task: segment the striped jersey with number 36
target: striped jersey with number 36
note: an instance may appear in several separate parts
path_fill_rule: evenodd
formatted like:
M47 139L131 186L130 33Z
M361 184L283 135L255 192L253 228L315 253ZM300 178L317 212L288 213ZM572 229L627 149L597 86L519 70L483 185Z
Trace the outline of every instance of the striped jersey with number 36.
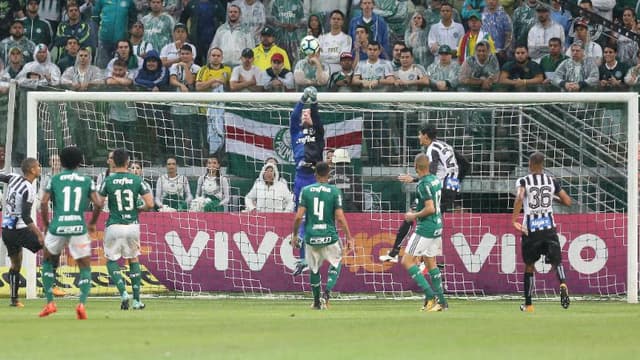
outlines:
M558 181L554 178L546 174L529 174L517 180L516 185L516 193L519 188L524 188L523 211L524 209L523 227L527 229L529 233L544 230L555 229L556 226L553 215L553 197L562 190Z

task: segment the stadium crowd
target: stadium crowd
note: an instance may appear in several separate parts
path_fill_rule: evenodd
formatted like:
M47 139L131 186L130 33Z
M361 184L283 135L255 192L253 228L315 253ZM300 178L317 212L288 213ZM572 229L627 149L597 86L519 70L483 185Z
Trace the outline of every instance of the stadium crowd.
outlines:
M455 0L451 3L441 0L359 0L353 1L267 0L124 0L116 2L104 0L0 0L0 91L5 92L11 79L26 87L52 86L81 91L99 87L148 91L294 91L312 85L323 91L578 91L624 90L637 84L639 47L636 40L603 26L600 17L634 33L638 32L637 1L577 0L582 15L592 13L596 16L573 17L557 0L547 2L532 0ZM320 52L306 56L299 49L300 39L311 34L319 40Z

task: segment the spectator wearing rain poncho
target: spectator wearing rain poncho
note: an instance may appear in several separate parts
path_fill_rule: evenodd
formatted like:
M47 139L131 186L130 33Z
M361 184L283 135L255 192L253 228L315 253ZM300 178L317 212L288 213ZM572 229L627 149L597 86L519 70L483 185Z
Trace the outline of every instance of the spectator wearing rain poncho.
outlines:
M250 191L245 197L245 206L247 211L251 211L255 210L259 212L292 212L294 207L293 196L285 184L280 181L279 171L275 165L271 163L267 163L263 167L259 175Z
M90 86L103 85L105 78L102 70L91 64L92 58L90 51L86 49L80 49L76 57L75 65L66 69L62 75L60 83L64 86L68 87L76 91L86 91Z
M26 64L16 78L19 84L23 86L33 87L42 86L55 86L59 84L60 80L60 70L51 60L51 55L46 44L38 44L35 49L34 60Z

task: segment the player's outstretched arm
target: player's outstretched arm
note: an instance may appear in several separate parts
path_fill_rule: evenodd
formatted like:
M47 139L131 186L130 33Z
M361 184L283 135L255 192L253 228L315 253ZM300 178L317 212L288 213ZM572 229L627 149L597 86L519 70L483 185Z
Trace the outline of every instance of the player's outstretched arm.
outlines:
M93 210L91 219L88 225L88 229L90 233L94 233L96 230L96 224L102 209L104 205L103 200L96 191L92 191L90 197L93 204Z
M142 200L143 200L144 204L143 208L140 210L144 211L148 211L151 210L155 208L155 204L153 195L149 192L141 196Z
M49 209L50 193L46 191L45 191L41 199L40 204L40 213L41 219L43 226L44 232L46 232L49 226Z
M310 109L311 113L311 117L313 125L312 125L317 134L324 136L324 126L321 118L319 114L319 109L317 101L317 89L314 87L308 87L305 89L305 93L309 92L309 97L311 101Z
M292 237L291 244L294 248L299 247L299 240L298 238L299 228L305 213L306 209L304 206L299 205L298 209L294 218L294 223Z
M512 224L517 231L523 232L523 228L521 223L518 220L522 207L524 196L524 188L519 186L518 191L514 204L514 206L512 214Z
M31 212L34 200L35 199L30 199L24 196L21 207L22 211L21 216L24 222L30 230L32 232L36 235L40 244L43 245L44 243L44 238L42 232L38 228L35 222L31 217Z
M559 200L563 205L567 206L571 206L572 202L572 200L569 196L565 191L566 190L562 190L557 194L559 199Z
M414 212L410 211L405 214L405 220L409 222L412 222L416 220L416 219L423 218L436 213L436 210L434 202L432 199L429 199L424 202L424 206L423 209L418 212Z
M412 183L417 181L418 179L418 178L408 174L401 174L397 176L397 180L403 183Z
M304 108L304 101L301 99L294 107L291 113L290 120L290 131L293 138L294 133L298 133L298 132L302 131L301 121L303 106ZM303 97L304 99L304 94Z

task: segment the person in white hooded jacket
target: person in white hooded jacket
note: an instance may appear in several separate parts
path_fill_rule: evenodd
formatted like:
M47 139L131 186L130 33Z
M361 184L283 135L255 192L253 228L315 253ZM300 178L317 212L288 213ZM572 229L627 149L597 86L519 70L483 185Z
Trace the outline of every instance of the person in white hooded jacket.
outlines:
M261 212L292 212L294 207L293 196L286 184L280 181L279 171L274 164L268 163L263 166L258 178L249 192L245 197L245 205L246 211L251 211L255 210Z
M30 86L34 87L39 86L55 86L59 84L61 75L60 69L51 60L51 56L46 44L38 44L35 49L34 56L34 61L27 63L16 77L16 79L21 86Z

